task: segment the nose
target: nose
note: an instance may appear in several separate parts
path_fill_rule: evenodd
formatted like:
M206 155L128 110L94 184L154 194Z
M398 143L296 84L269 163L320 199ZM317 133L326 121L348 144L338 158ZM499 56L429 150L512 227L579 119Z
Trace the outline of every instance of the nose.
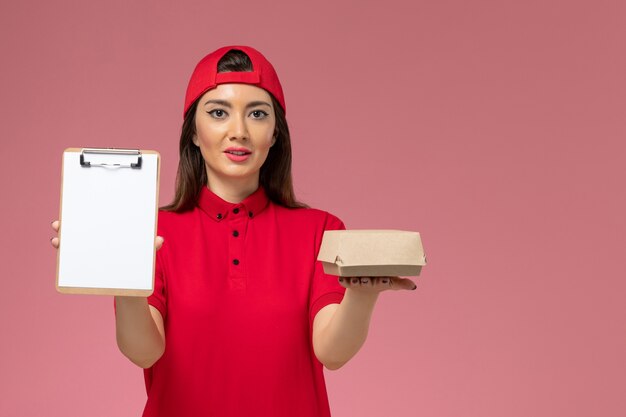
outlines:
M245 140L249 138L248 134L249 135L244 115L239 117L230 117L229 136L229 140L234 140L238 139L241 140Z

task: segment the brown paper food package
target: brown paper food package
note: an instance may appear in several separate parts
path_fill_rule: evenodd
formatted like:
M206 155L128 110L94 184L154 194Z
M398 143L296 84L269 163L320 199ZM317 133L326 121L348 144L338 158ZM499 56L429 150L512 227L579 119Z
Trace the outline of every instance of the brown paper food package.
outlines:
M325 273L338 276L418 276L426 261L419 232L395 230L328 230L324 232L322 243L317 259L322 262Z

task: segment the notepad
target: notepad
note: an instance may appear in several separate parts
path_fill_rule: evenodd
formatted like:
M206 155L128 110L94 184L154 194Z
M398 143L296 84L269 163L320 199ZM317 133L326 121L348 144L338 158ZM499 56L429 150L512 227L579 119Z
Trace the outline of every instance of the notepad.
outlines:
M155 241L157 221L160 156L157 151L113 148L69 148L64 151L62 159L62 185L61 192L59 242L56 284L57 291L68 294L89 294L147 296L153 293L155 257Z

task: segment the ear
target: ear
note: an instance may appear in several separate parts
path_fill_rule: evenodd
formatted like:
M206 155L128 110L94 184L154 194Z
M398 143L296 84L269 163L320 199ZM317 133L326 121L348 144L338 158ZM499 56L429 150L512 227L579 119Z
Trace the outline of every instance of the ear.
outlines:
M194 144L194 145L198 146L198 142L197 135L194 133L192 137L192 141Z
M277 139L277 134L276 132L272 138L272 141L270 147L271 147L276 143Z

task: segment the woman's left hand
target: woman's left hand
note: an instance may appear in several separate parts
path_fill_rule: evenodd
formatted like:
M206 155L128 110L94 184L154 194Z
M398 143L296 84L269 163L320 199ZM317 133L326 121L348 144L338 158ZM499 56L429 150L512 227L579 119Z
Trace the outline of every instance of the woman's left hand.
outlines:
M352 289L360 292L377 293L387 290L415 290L418 286L409 279L396 276L380 276L378 277L338 277L340 285L348 289Z

